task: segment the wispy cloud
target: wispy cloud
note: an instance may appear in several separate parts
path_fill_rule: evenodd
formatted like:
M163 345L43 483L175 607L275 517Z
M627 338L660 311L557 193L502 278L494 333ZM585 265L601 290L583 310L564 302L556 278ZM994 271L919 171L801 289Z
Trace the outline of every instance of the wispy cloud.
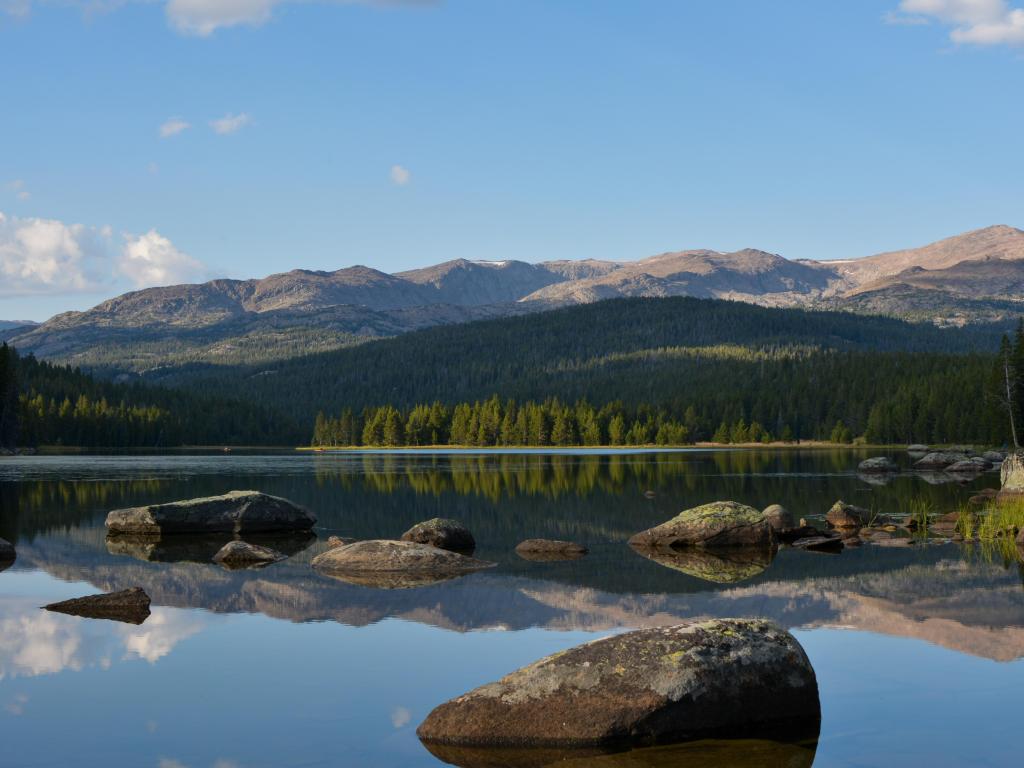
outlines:
M395 185L404 186L408 184L411 180L411 172L405 167L396 164L391 167L390 172L390 178Z
M180 134L191 127L189 122L177 117L169 119L160 125L159 130L159 136L164 139L172 137Z
M950 38L954 43L988 46L1004 45L1011 46L1024 46L1024 8L1013 6L1006 0L901 0L898 11L886 16L887 23L921 24L934 20L951 28Z
M251 118L249 114L243 112L238 114L228 114L220 118L209 122L211 127L218 135L230 135L240 130L251 122Z
M27 200L31 197L31 193L27 190L25 182L21 179L16 179L8 182L7 187L19 200Z

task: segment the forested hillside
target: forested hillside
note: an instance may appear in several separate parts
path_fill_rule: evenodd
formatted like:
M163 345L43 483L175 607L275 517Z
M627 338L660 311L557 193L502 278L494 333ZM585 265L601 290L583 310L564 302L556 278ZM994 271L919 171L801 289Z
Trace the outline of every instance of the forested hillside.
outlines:
M98 380L75 369L38 361L31 357L21 358L5 344L0 348L0 446L7 448L46 445L90 447L171 447L185 445L258 445L291 444L305 436L291 422L267 409L227 398L212 397L194 392L151 387L138 383L128 385Z
M415 405L439 402L446 406L490 400L543 403L554 397L545 417L553 429L557 410L586 399L588 407L605 414L601 442L610 442L609 428L618 408L628 432L635 426L654 440L662 424L685 428L689 440L711 440L721 428L757 422L769 435L829 439L840 423L839 434L864 435L872 423L872 437L888 442L980 440L1002 442L1003 428L985 394L999 340L998 328L943 329L884 318L790 309L771 309L733 302L669 298L608 301L523 317L436 328L354 348L255 368L195 368L168 373L158 379L180 385L225 388L311 424L319 411L340 418L349 408L361 442L365 407L386 405L398 410L404 428Z

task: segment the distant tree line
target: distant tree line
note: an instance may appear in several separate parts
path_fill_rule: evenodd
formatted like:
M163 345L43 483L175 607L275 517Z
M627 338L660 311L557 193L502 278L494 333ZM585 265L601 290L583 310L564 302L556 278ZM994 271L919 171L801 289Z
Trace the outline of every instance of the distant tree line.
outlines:
M190 392L135 384L122 384L99 380L74 368L50 364L31 357L20 358L15 350L4 344L0 350L0 446L8 448L44 445L87 447L171 447L185 445L258 445L293 444L301 439L301 432L286 420L266 408L238 401Z

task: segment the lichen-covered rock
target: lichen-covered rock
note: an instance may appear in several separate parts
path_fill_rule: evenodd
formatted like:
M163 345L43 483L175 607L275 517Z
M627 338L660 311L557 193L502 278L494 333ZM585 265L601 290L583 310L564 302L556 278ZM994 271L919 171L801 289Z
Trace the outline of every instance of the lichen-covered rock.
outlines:
M353 543L358 540L351 537L342 537L334 535L327 538L327 546L331 549Z
M718 548L739 546L766 548L772 546L774 539L772 526L762 512L751 507L730 501L720 501L703 505L683 512L665 523L634 535L628 542L635 547L656 547L661 548L700 547Z
M455 520L439 518L435 518L417 524L403 534L400 540L430 545L443 549L463 553L472 553L476 545L474 537L467 527Z
M1017 451L1008 455L1001 465L1001 486L1000 495L1017 495L1024 494L1024 451Z
M227 532L236 534L287 531L310 530L316 522L315 516L307 510L285 499L253 491L233 491L223 495L112 511L106 517L106 527L111 534L144 535Z
M588 548L575 542L544 539L529 539L521 542L515 547L515 551L518 556L527 560L541 562L579 559L589 553Z
M914 467L921 470L942 470L949 466L968 459L967 453L948 451L938 451L929 453L922 458L915 462Z
M150 614L150 598L143 589L137 587L117 592L94 595L64 601L43 606L47 610L87 618L114 620L138 625L143 623Z
M775 531L779 532L790 529L794 527L794 522L792 514L786 508L779 504L772 504L763 510L764 517Z
M826 522L834 528L843 529L859 529L869 522L870 514L868 510L846 503L841 500L836 502L826 515Z
M858 471L862 473L869 474L878 473L878 474L899 472L899 466L895 461L888 457L883 456L881 457L874 457L866 459L858 464Z
M287 555L270 548L237 540L226 543L214 556L212 560L230 569L245 568L252 568L263 567L287 559Z
M731 547L712 550L707 548L689 547L677 549L657 548L634 546L633 548L638 554L660 565L708 582L722 584L735 584L752 578L762 573L771 565L775 552L774 548L746 547Z
M735 738L766 731L779 738L817 730L821 719L816 677L804 651L791 634L770 622L756 619L717 619L631 632L588 643L543 659L435 708L416 731L424 742L469 746L536 747L669 744L719 734Z
M484 561L430 545L413 542L384 540L365 540L333 548L315 557L311 565L320 572L353 583L390 588L421 586L492 567L495 563Z

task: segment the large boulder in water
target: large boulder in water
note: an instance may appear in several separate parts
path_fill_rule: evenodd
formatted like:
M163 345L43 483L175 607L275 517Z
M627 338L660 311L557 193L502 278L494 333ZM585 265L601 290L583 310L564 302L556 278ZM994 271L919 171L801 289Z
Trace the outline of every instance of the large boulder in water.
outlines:
M730 501L720 501L707 504L685 511L663 524L639 533L630 538L629 543L635 547L656 547L661 548L700 547L717 548L738 546L769 548L774 542L772 526L763 513L751 507Z
M46 610L87 618L106 619L141 625L150 614L150 598L143 589L136 587L113 593L93 595L64 601L44 606Z
M922 458L915 462L914 467L921 470L942 470L949 466L968 459L968 455L964 452L944 451L930 452Z
M847 503L841 500L836 502L826 515L826 522L834 528L845 529L859 529L868 524L870 517L870 511Z
M351 583L382 588L404 588L428 585L491 567L495 564L429 545L403 541L379 540L365 540L332 548L314 558L311 565L323 574Z
M1001 465L1001 485L1000 496L1014 496L1024 494L1024 451L1015 451L1007 456Z
M543 659L435 708L416 731L426 743L484 747L537 747L636 746L673 743L714 735L733 737L770 733L776 738L817 731L821 718L816 676L803 650L791 634L770 622L756 619L716 619L630 632L591 642Z
M253 491L233 491L223 495L112 511L106 517L106 527L111 534L144 535L227 532L235 534L308 530L316 523L316 517L307 510L285 499Z
M863 460L858 466L858 472L866 474L875 474L894 473L899 472L899 465L889 457L882 456L880 457L874 457Z
M436 518L416 524L401 536L401 540L405 541L431 545L443 549L463 553L472 553L475 548L475 539L467 527L455 520L440 518Z

